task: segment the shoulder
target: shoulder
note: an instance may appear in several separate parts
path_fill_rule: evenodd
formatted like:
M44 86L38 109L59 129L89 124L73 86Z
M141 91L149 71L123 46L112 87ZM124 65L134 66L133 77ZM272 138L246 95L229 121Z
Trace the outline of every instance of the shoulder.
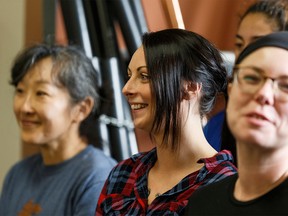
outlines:
M140 152L133 155L129 158L122 161L118 163L118 166L122 166L122 165L126 166L128 165L135 166L141 164L146 164L150 163L151 159L153 159L155 155L155 149L150 150L152 151L144 152Z
M108 166L115 166L117 163L115 159L107 155L101 150L93 146L88 146L87 151L85 157L89 157L89 160L91 160L95 163L99 165L104 165L104 164Z
M229 176L233 175L237 173L237 169L233 163L232 162L232 158L233 160L231 153L228 151L224 150L209 158L203 158L198 161L200 163L204 163L204 167L201 169L199 175L203 182L202 186L215 182L219 181Z
M212 157L208 158L203 158L198 161L204 163L207 169L214 172L219 172L221 169L223 173L224 171L229 172L236 173L237 171L237 169L233 162L233 157L230 151L226 150L222 150L222 151L217 153L217 154Z
M226 192L230 186L231 188L231 184L235 183L236 180L238 176L237 174L226 177L220 181L214 182L199 189L195 191L191 197L191 198L195 196L199 196L203 197L207 195L205 194L209 194L209 197L214 200L214 196L218 196L220 192L221 193L223 194L224 189Z
M120 162L112 169L106 182L101 193L102 195L102 200L107 198L112 194L117 197L119 194L120 198L124 192L127 196L132 193L137 182L138 187L146 182L146 177L149 170L155 159L155 151L151 149L151 151L143 153L138 153L134 155L127 159Z
M13 173L23 171L27 172L27 171L32 169L36 166L40 164L42 164L43 161L41 156L40 154L36 154L31 156L30 156L20 161L13 165L9 171L9 173Z
M146 173L149 168L149 167L153 162L155 158L156 152L153 148L153 150L146 152L142 152L132 155L131 157L120 162L113 168L109 176L108 181L117 181L120 177L124 179L129 179L135 174L140 175Z
M88 146L85 150L78 155L76 156L75 160L72 161L68 168L69 168L68 173L69 171L72 166L75 174L78 173L80 180L81 178L84 182L88 179L93 183L102 182L106 180L109 174L113 168L117 163L113 158L106 155L104 153L102 150L98 149L93 146ZM77 167L77 171L75 169L76 169Z
M37 154L24 159L18 162L12 166L6 175L5 178L3 185L3 191L5 187L6 189L11 188L11 190L16 189L15 185L18 186L20 181L23 185L24 182L31 181L31 180L35 174L42 163L42 158L40 154ZM7 186L12 186L12 188Z
M214 213L218 211L215 209L223 208L222 203L229 203L229 199L230 195L233 191L234 185L237 178L237 175L233 175L221 180L217 182L212 183L201 188L200 188L193 193L189 199L188 204L185 210L185 215L203 215L203 211L207 215L211 215L216 214Z
M143 165L143 161L142 161L148 153L149 152L141 153L143 152L132 155L130 158L121 161L114 167L113 171L117 173L121 172L121 170L128 172L130 172L135 168L139 166L141 167Z
M43 162L42 157L40 153L38 153L27 157L15 164L16 166L21 164L22 165L26 165L26 164L28 165L41 163Z

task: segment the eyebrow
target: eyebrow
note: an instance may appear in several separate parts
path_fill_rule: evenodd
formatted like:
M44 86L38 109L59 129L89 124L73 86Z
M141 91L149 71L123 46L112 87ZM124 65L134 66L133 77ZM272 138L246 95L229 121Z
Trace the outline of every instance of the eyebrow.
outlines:
M277 77L271 77L266 75L266 70L262 69L261 67L250 65L242 66L238 64L234 67L235 69L240 68L251 68L257 71L258 72L262 73L264 76L274 79L284 78L288 78L288 75L283 74Z
M266 72L261 68L257 66L251 65L243 65L237 64L233 67L236 69L246 68L250 68L262 73Z
M147 68L147 66L141 66L136 69L138 73L142 68ZM128 71L131 72L131 70L128 66Z
M266 35L260 35L258 36L254 36L252 37L252 41L254 41L265 36ZM236 38L241 40L244 41L243 37L241 35L237 34L236 33Z
M258 36L254 36L252 37L252 41L254 41L265 36L266 35L260 35Z
M243 39L243 37L241 35L237 34L236 35L235 37L238 39L244 40Z
M51 84L51 81L50 81L43 79L39 79L34 82L37 84Z

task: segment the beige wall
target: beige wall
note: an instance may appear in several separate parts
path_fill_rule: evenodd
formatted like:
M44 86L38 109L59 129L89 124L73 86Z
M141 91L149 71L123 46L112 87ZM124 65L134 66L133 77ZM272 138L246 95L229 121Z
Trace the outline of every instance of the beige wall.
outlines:
M23 47L24 41L24 19L25 1L20 0L0 0L0 27L1 31L0 38L0 139L1 137L0 146L0 189L1 191L4 178L8 170L14 163L20 159L21 155L21 146L19 141L18 128L16 124L12 110L12 104L13 88L8 84L9 78L9 72L12 60L19 50Z

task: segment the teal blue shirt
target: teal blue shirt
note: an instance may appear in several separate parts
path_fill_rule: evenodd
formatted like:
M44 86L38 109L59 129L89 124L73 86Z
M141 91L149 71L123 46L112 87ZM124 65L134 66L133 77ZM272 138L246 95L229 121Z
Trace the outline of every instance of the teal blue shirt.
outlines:
M4 183L0 200L0 216L15 216L21 213L28 215L62 216L79 215L87 216L94 215L99 196L104 183L111 169L117 162L104 155L103 152L89 145L86 149L71 159L57 165L45 166L40 154L32 156L14 165L6 177Z

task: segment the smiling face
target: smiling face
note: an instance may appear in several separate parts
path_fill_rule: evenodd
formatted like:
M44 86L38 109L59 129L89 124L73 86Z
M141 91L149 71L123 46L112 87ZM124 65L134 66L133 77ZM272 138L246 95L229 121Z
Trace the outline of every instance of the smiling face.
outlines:
M128 75L129 79L125 85L122 90L123 93L126 97L130 105L134 123L135 127L141 129L145 130L149 132L151 131L153 120L151 88L150 87L149 77L149 73L147 69L146 64L143 47L139 47L133 55L128 67Z
M257 91L253 94L244 93L245 90L241 89L238 81L234 78L233 83L229 85L229 99L227 109L227 116L228 124L237 141L245 143L253 144L267 148L277 148L282 145L287 145L288 139L288 102L282 101L275 97L275 91L279 90L274 88L271 79L267 79L264 85ZM272 47L264 47L255 51L249 55L240 63L239 67L250 66L261 69L264 72L266 76L274 78L284 77L288 77L288 51L283 49Z
M240 24L236 35L235 42L235 57L237 58L240 52L249 44L257 39L266 35L273 32L276 25L272 21L268 21L267 17L262 13L251 13L244 17Z
M14 112L19 125L23 142L33 144L47 144L62 141L66 139L65 137L69 136L74 120L75 114L74 110L76 106L72 107L70 95L66 89L55 84L51 78L52 62L51 58L45 58L37 63L30 69L21 81L17 84L14 99Z

